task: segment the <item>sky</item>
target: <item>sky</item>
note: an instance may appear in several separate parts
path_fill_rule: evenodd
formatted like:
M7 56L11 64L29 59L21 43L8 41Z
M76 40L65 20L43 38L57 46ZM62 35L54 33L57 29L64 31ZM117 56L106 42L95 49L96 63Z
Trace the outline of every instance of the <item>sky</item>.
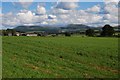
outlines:
M0 11L1 9L0 15L0 19L2 19L2 23L1 21L2 26L1 28L3 29L12 28L16 27L20 25L28 25L26 26L35 25L59 25L76 24L83 24L94 27L100 27L106 25L104 24L109 24L113 26L119 25L118 24L118 2L110 2L106 1L98 2L81 2L77 0L71 0L71 2L61 2L63 1L57 2L35 2L34 0L30 0L30 2L21 2L21 0L20 1L14 2L8 2L6 1L2 2L2 6L0 3Z

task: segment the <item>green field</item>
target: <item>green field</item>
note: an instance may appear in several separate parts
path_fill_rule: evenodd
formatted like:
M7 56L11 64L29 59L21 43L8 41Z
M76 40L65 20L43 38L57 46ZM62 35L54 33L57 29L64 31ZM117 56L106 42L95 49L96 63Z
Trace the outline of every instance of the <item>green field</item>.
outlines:
M3 42L3 68L3 75L2 73L3 78L117 78L119 73L118 68L118 39L116 38L110 38L82 37L78 37L80 36L75 37L71 36L73 37L4 37L2 38Z

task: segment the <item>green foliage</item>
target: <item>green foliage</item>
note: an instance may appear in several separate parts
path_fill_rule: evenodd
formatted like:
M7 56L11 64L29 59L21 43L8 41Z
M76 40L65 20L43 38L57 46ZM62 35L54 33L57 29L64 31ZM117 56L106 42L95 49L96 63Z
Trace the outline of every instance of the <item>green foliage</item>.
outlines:
M115 32L113 27L108 24L106 25L102 28L102 31L101 36L113 36L113 35Z
M92 29L87 29L86 31L86 35L89 36L94 36L95 34L94 30Z
M4 36L8 36L9 33L13 35L15 35L16 31L17 30L11 29L6 29L8 30L3 30L2 33Z
M118 66L118 39L116 38L104 38L88 37L84 37L84 38L77 36L76 38L75 36L71 37L17 37L13 36L15 37L3 37L3 68L2 66L3 72L3 78L109 78L117 78L118 76L118 70L117 72Z
M70 32L69 32L65 32L65 36L69 36L70 38L71 34Z

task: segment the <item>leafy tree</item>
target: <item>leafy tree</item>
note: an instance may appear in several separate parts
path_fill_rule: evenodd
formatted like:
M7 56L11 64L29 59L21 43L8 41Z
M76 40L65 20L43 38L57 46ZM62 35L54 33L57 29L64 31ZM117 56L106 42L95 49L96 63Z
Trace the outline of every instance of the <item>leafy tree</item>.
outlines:
M113 36L113 35L115 32L113 27L108 24L106 24L102 29L101 36Z
M65 32L65 36L69 36L70 38L71 34L70 32L69 32Z
M6 30L2 30L2 35L7 36L7 34Z
M86 35L89 36L94 36L95 34L94 30L92 29L87 29L86 31Z
M17 34L15 33L17 32L13 29L6 29L8 30L3 30L2 33L4 36L8 36L9 32L10 33L13 35Z
M12 29L7 29L7 31L6 29L7 33L12 33L10 34L14 35L16 34L16 30Z

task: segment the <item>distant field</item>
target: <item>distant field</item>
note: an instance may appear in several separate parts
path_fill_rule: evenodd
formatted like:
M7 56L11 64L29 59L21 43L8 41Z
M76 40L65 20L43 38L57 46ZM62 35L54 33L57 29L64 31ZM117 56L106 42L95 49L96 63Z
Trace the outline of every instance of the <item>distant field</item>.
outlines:
M94 77L101 78L117 78L118 76L118 39L116 38L99 38L93 37L95 38L89 37L3 37L3 78L96 78Z

